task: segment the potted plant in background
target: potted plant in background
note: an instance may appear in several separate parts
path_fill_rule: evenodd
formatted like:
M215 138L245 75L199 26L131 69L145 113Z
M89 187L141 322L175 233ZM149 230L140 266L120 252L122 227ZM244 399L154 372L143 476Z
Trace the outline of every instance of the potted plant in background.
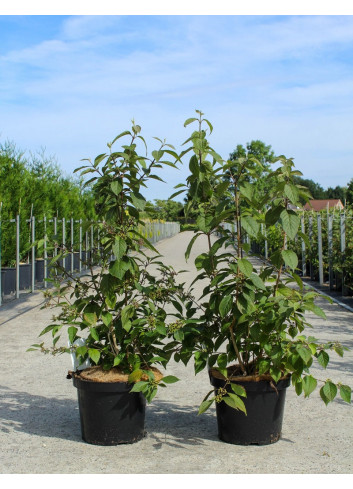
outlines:
M150 402L159 388L179 380L173 376L163 376L156 366L166 367L172 354L166 342L168 316L174 315L165 311L167 304L174 304L176 312L181 309L180 302L183 298L182 286L175 285L176 272L161 261L158 252L138 230L141 214L147 202L140 192L149 179L162 179L152 172L165 165L175 167L175 163L164 160L166 154L178 159L173 147L160 140L160 148L147 157L147 146L140 132L141 128L133 123L132 131L125 131L108 144L110 153L100 155L77 170L82 170L81 175L92 173L92 178L86 183L93 186L93 190L98 221L95 225L99 234L98 244L92 251L90 272L84 276L75 276L62 270L63 278L55 283L55 289L45 292L48 299L45 307L59 307L60 311L51 323L40 334L51 333L53 340L53 347L47 348L44 343L33 345L30 349L55 354L74 352L79 364L90 361L93 366L69 373L78 392L82 435L83 439L91 444L108 445L136 442L144 436L145 399ZM63 328L67 333L71 347L59 345L59 341ZM113 145L119 138L130 138L117 152L112 150ZM137 153L137 142L146 145L146 157ZM53 265L69 252L62 249L52 261ZM146 247L150 253L142 251L141 246Z
M213 388L200 405L199 413L205 412L215 401L217 414L219 437L224 441L235 444L266 444L275 442L280 438L286 389L292 383L298 395L310 396L319 382L309 371L314 361L325 369L329 361L328 351L332 350L342 357L344 348L340 344L332 342L320 344L314 337L303 335L304 328L310 327L304 313L309 310L325 320L325 313L313 302L320 295L305 288L296 271L298 259L295 253L288 249L288 244L299 232L300 219L293 207L297 206L300 198L309 198L308 190L293 183L293 177L301 174L294 169L293 161L282 156L278 158L279 167L270 174L271 190L264 195L257 193L255 184L259 174L259 161L249 156L226 162L209 146L204 125L212 132L212 124L204 118L202 112L196 111L199 117L186 120L185 125L197 122L198 128L185 143L192 143L180 156L192 152L189 164L190 173L185 184L179 184L177 193L188 191L188 207L198 207L198 216L194 229L194 234L185 253L187 259L194 243L201 235L206 238L208 250L196 257L195 265L199 273L194 282L202 280L206 284L200 297L188 301L186 305L186 319L177 339L182 343L182 348L174 357L186 363L193 357L196 374L207 367ZM281 235L280 248L273 253L265 265L261 266L248 254L250 247L245 236L255 239L261 237L261 230L277 225ZM342 399L349 403L351 399L351 387L328 380L320 388L320 395L325 404L333 400L339 390ZM215 241L210 238L216 234L220 237Z

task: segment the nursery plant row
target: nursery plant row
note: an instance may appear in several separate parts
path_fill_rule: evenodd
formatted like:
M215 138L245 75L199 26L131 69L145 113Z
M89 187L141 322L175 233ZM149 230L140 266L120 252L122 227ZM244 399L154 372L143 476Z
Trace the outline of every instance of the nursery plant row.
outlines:
M296 238L287 244L287 248L295 252L298 257L297 271L299 275L320 283L320 285L328 284L330 289L339 292L344 296L353 296L353 211L349 209L343 212L333 211L298 211L301 224ZM273 226L262 232L257 238L252 240L251 247L253 253L258 253L267 260L281 247L281 234L278 226Z
M69 273L80 272L90 266L99 241L99 223L95 221L86 221L74 219L56 218L48 219L44 216L41 220L33 216L22 224L19 214L16 219L0 222L0 267L1 271L0 292L0 306L6 297L15 295L18 299L20 291L27 290L34 291L36 287L42 285L45 289L48 285L47 279L62 269ZM172 236L180 231L180 223L154 220L155 221L145 221L143 226L139 225L138 230L149 242L154 243L162 239ZM5 234L6 231L6 249L2 248L2 238ZM65 254L55 262L55 258L61 253ZM57 243L53 246L48 248L48 243ZM6 259L2 260L3 255ZM9 242L11 247L9 251Z

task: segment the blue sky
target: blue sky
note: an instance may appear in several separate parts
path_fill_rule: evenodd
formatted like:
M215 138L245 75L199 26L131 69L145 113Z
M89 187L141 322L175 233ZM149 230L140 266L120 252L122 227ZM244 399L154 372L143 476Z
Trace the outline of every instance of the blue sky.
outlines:
M211 145L226 159L237 144L244 144L253 139L260 139L271 145L275 153L293 157L297 167L306 177L318 182L324 187L348 184L353 175L353 16L260 16L229 15L193 16L182 15L150 16L109 15L105 16L21 16L0 16L0 141L13 140L20 149L35 152L45 146L47 155L55 155L60 166L69 174L80 164L80 159L95 156L106 151L106 143L129 127L132 117L140 125L150 151L157 148L153 135L165 139L181 151L181 145L190 134L190 127L182 127L186 118L193 117L195 108L202 110L215 127L210 139ZM175 184L184 180L188 170L186 165L180 171L168 169L162 175L168 184L153 183L146 194L147 198L168 198Z

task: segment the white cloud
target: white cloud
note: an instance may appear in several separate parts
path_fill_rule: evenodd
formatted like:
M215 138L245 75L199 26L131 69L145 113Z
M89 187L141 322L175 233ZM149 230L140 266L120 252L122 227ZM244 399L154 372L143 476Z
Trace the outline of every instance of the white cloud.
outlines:
M315 178L327 186L335 181L343 185L352 173L350 160L352 125L351 117L353 81L352 62L353 18L347 17L186 17L73 17L64 20L60 33L55 39L48 39L20 50L11 50L0 57L0 80L3 119L7 126L0 126L1 137L9 137L28 149L46 146L49 153L57 153L60 165L71 170L77 166L80 158L97 155L109 140L126 128L133 116L149 137L160 136L179 146L189 134L183 127L184 120L193 115L195 107L203 110L214 125L213 145L225 158L239 142L243 144L252 139L262 139L279 153L294 157L308 178ZM335 176L330 165L333 153L337 159ZM167 176L174 181L177 177L172 173ZM154 188L153 192L162 191L162 186Z

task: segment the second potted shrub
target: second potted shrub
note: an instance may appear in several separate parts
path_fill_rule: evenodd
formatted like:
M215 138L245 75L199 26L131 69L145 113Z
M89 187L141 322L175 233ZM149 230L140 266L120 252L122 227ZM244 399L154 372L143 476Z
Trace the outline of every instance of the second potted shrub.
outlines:
M296 272L298 261L296 254L287 247L299 232L300 219L295 210L300 198L308 198L307 189L294 184L294 176L300 174L294 168L293 161L284 157L278 157L279 167L270 174L272 188L265 196L255 191L255 183L261 164L254 158L249 156L226 162L209 146L203 124L212 131L212 126L198 110L198 117L186 120L185 125L197 122L198 128L187 141L192 145L181 154L191 153L187 183L177 185L188 192L188 207L197 207L199 214L194 227L194 235L185 253L188 259L194 242L202 236L206 239L207 250L196 258L195 265L199 273L195 281L203 281L205 285L202 295L189 301L186 308L186 319L179 338L183 347L175 358L185 363L194 358L195 374L208 367L212 389L200 405L200 414L216 403L219 437L225 442L244 445L273 443L280 439L286 389L291 383L298 395L310 396L319 382L309 371L314 361L326 369L330 349L342 357L344 348L334 341L322 344L313 337L304 335L304 329L310 326L304 314L309 310L325 320L325 313L314 303L319 294L305 288L301 279ZM263 267L249 256L250 246L246 237L259 238L262 230L276 225L280 232L280 245ZM342 399L349 403L351 399L351 388L328 379L320 388L320 396L326 404L333 400L339 391ZM220 237L214 242L210 238L216 234Z

